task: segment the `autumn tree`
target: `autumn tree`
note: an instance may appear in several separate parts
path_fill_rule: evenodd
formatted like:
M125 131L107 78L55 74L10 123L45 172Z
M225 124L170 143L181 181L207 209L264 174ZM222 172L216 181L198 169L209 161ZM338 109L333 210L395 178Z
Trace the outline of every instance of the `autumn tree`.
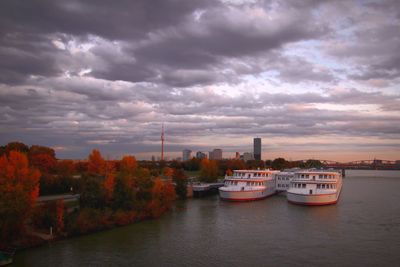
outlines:
M114 192L115 182L115 174L111 172L112 173L107 174L107 175L103 183L104 190L105 192L105 196L106 202L110 203L112 201Z
M172 203L176 197L175 192L173 185L169 182L164 182L158 178L154 182L153 186L151 189L151 200L149 203L149 210L151 217L156 218L166 211L171 208Z
M8 156L4 155L0 158L0 236L1 234L0 241L6 242L18 236L23 228L24 224L28 218L34 205L39 193L39 188L38 184L40 175L39 171L29 166L27 156L23 153L16 151L10 151Z
M176 185L175 188L176 193L179 198L184 199L186 198L187 194L187 177L182 169L174 169L173 172L172 178Z
M48 154L47 154L41 153L43 154L34 154L30 156L31 165L38 169L43 173L48 173L51 171L55 170L55 168L57 164L56 159Z
M30 159L33 155L44 154L46 154L55 159L55 153L54 149L53 149L49 147L41 146L37 145L33 145L29 148L29 152L28 155Z
M96 175L104 175L106 170L106 163L101 154L99 150L96 149L95 148L89 156L88 161L88 170L89 174Z
M137 161L135 157L133 156L131 156L127 155L129 156L124 156L120 162L120 172L126 174L134 175L137 169Z
M215 160L203 159L202 160L200 164L200 179L201 181L211 183L209 182L214 182L217 180L218 176L218 168L217 163Z
M169 167L165 167L163 170L163 175L167 178L171 179L172 178L174 173L174 169L173 169Z
M61 160L57 162L56 166L56 170L57 174L65 176L72 176L75 172L75 165L73 161L71 160Z

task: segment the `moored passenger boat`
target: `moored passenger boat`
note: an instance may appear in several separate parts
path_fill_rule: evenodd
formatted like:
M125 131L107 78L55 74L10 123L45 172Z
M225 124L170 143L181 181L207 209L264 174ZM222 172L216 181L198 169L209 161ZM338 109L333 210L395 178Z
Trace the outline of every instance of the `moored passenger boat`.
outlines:
M295 172L294 177L291 181L289 188L287 191L287 197L288 201L295 204L308 205L325 205L338 203L337 202L339 198L342 186L342 177L341 173L334 170L315 170L312 169L308 170L303 170Z
M280 171L266 170L235 170L232 176L225 176L224 186L219 188L219 194L221 199L231 201L247 201L263 199L276 193L275 178L275 174Z

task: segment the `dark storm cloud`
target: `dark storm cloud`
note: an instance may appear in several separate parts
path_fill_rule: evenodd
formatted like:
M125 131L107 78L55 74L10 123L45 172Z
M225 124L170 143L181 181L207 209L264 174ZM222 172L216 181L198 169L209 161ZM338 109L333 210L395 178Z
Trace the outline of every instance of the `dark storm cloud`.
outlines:
M180 1L170 0L137 0L133 1L121 0L116 3L114 1L102 0L94 2L73 0L69 1L55 0L33 0L29 1L17 0L6 0L1 2L0 17L0 33L4 34L10 32L30 32L33 34L48 34L60 32L73 35L84 36L88 34L98 35L111 40L122 40L146 36L148 32L179 23L184 17L199 8L206 7L211 1L203 0ZM218 3L212 0L213 6Z

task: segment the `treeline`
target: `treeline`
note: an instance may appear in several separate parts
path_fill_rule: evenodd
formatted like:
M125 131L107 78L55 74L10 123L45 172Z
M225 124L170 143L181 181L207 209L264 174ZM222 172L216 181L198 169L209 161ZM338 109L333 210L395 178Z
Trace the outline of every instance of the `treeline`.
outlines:
M17 241L29 236L29 231L47 230L51 227L57 236L80 234L127 224L149 218L157 218L170 209L176 197L185 198L186 194L187 178L182 170L165 167L156 175L152 175L152 171L139 165L134 156L125 156L120 160L106 161L98 150L93 150L86 162L76 162L56 159L54 151L50 148L39 146L33 146L29 147L21 143L14 142L0 148L0 247ZM79 209L71 207L68 203L61 200L38 203L39 194L68 193L80 193L79 204Z
M193 158L185 162L173 161L168 164L171 168L183 169L187 171L199 171L199 177L202 182L214 182L220 177L222 178L226 174L230 174L233 170L248 169L262 169L269 168L277 170L281 170L289 168L320 168L324 165L319 161L310 159L305 162L301 161L288 161L283 158L277 158L273 160L268 160L264 161L260 160L251 160L246 162L239 159L212 160Z

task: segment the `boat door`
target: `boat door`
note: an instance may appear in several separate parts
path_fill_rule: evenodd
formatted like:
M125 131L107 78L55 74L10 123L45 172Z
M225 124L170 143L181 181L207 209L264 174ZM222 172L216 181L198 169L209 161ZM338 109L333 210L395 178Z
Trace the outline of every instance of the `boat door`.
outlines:
M313 190L311 188L309 191L310 196L311 195L313 194Z

